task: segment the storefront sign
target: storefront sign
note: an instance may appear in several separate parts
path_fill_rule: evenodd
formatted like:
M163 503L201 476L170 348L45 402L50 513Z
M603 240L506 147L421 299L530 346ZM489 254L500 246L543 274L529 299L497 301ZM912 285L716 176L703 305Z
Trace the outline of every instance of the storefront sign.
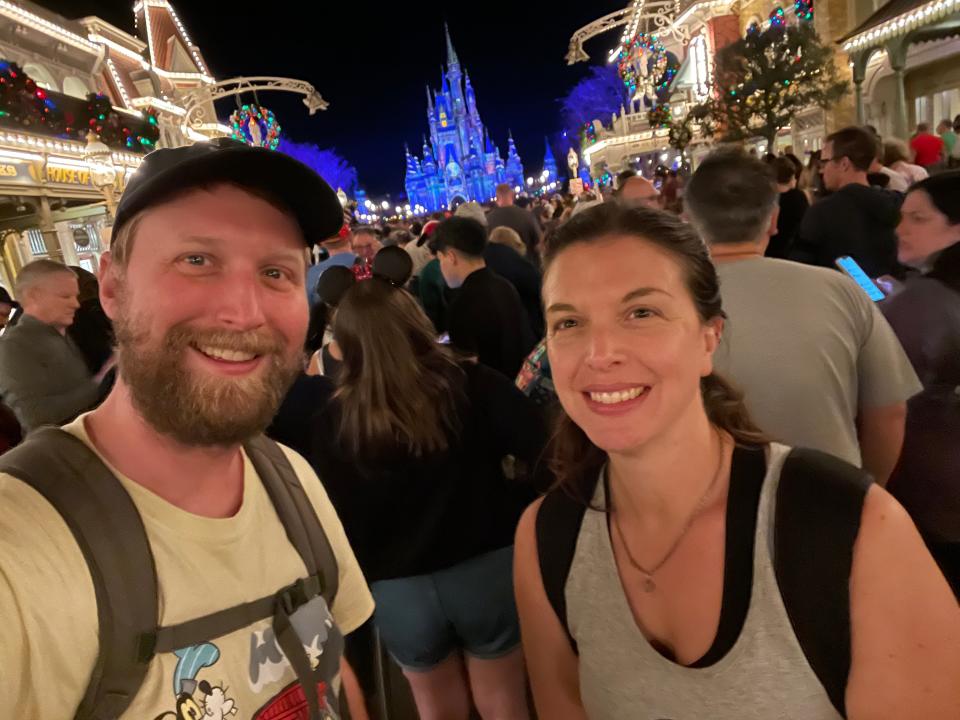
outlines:
M49 183L75 185L90 185L90 175L89 170L73 167L69 167L47 164L45 170L45 181Z

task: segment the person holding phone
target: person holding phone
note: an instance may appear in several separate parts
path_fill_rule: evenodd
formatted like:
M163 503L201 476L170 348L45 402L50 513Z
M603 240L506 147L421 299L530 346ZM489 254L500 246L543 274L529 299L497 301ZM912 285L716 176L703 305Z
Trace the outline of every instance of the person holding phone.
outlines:
M960 253L960 170L936 175L913 186L906 197L898 230L899 261L922 270L922 274L909 279L902 290L879 306L900 339L923 384L923 391L909 401L903 453L888 487L912 515L957 594L960 598L960 429Z

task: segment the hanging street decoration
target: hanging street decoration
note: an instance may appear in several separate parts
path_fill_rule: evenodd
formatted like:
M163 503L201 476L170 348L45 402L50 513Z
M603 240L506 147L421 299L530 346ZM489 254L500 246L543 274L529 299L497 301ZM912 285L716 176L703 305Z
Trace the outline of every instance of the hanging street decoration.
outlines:
M87 99L87 128L100 138L102 142L112 147L120 147L137 152L148 152L154 149L159 138L159 128L156 114L152 111L145 111L143 122L131 124L112 108L109 98L102 94L90 94Z
M56 137L84 142L88 131L93 131L104 143L113 148L143 152L151 151L160 137L156 115L151 111L144 113L141 121L115 111L106 95L91 94L84 100L39 87L16 63L0 59L0 125Z
M668 51L656 36L639 31L630 42L622 47L618 56L618 71L631 99L643 99L648 107L669 101L671 83L679 70L680 64L676 56Z
M67 123L63 113L44 89L39 87L16 63L0 60L0 122L22 128L37 129L44 133L59 135L67 131Z
M794 12L798 19L802 21L809 21L813 19L813 10L814 0L796 0L794 4Z
M656 106L648 111L647 117L650 126L656 128L661 128L670 126L673 119L670 107L668 103L664 103Z
M280 125L272 111L262 106L244 104L230 116L230 125L232 129L232 137L254 147L264 147L275 151L279 145L281 129Z

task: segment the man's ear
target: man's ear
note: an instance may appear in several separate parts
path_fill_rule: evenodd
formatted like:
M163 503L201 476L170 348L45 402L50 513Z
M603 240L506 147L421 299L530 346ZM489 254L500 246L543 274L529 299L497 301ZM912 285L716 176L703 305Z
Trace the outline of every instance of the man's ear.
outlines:
M122 271L113 260L111 252L107 251L101 255L99 273L99 294L101 305L105 313L111 320L115 319L117 310L119 290L122 281L120 276Z

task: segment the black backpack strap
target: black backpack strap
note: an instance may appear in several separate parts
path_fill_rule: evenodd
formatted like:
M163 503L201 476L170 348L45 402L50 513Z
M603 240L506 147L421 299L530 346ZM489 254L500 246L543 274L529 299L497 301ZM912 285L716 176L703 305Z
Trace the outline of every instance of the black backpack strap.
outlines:
M576 546L587 505L572 498L561 489L554 489L545 496L537 514L535 528L539 565L545 593L571 644L572 649L577 653L577 645L569 630L565 594L565 587L575 554Z
M312 720L321 718L318 685L322 678L318 670L312 669L310 660L291 620L292 616L299 607L318 595L322 595L331 611L338 588L339 574L335 555L317 515L295 471L281 447L264 436L258 436L245 444L245 450L265 487L290 541L301 557L307 569L307 577L277 594L273 609L273 628L278 643L296 673L306 698Z
M339 577L336 557L318 517L294 469L280 446L264 436L259 436L245 443L244 448L267 492L290 541L304 562L308 576L320 577L321 593L331 609L338 589Z
M838 712L846 718L845 695L851 660L850 599L849 586L854 546L859 530L864 499L873 480L867 473L834 457L814 450L794 449L783 464L777 495L774 528L774 564L778 585L794 632L807 659Z
M133 700L145 677L152 655L151 639L158 623L157 580L153 557L141 518L131 498L120 482L84 442L67 432L56 428L42 428L30 435L24 443L0 457L0 471L15 476L41 494L59 513L71 531L87 562L96 595L99 629L99 651L88 687L74 717L85 720L112 720L120 716Z

